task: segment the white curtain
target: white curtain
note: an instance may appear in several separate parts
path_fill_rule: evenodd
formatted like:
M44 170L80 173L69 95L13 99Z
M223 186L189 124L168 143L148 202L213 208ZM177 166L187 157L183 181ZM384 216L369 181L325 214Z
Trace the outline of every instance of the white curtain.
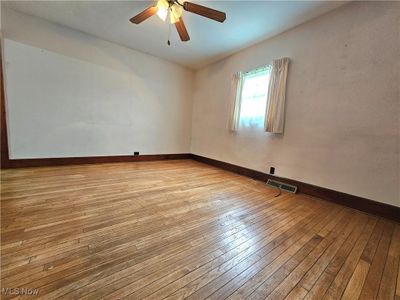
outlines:
M229 118L228 129L233 132L237 131L239 126L239 122L241 102L241 98L243 78L243 73L241 72L236 72L232 77L231 85L231 89L229 113L230 113Z
M267 104L265 122L265 131L273 133L283 133L284 125L285 103L286 86L289 61L289 58L281 58L283 59L274 60L272 63L272 68L268 92Z

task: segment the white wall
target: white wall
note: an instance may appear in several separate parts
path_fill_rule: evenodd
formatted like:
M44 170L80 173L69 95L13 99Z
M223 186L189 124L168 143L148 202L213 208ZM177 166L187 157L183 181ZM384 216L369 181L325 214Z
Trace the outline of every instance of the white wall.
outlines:
M276 175L301 181L394 205L400 206L400 156L399 152L400 130L400 74L400 17L400 2L354 2L255 46L244 50L230 57L203 69L195 75L192 134L192 153L216 159L265 172L273 165L276 169ZM269 63L272 59L286 56L291 58L288 81L286 121L284 136L269 134L261 131L255 132L241 131L236 135L229 134L227 130L229 89L231 75L236 71L247 70Z
M134 151L145 153L181 153L190 151L190 139L192 134L191 152L265 172L273 165L278 175L387 203L400 206L400 155L399 151L400 129L400 49L399 16L400 4L395 2L354 2L269 40L247 49L197 72L192 87L193 71L140 52L134 51L77 31L9 10L2 10L2 29L5 39L6 83L9 135L12 158L36 158L130 154ZM291 57L287 96L286 126L284 136L249 131L231 135L227 130L229 88L231 74L240 70L248 70L285 56ZM192 94L194 100L192 117Z
M131 155L135 151L145 154L186 153L190 152L193 71L175 64L102 40L93 36L10 10L3 9L2 28L5 39L4 48L9 140L11 158L36 158L114 155Z

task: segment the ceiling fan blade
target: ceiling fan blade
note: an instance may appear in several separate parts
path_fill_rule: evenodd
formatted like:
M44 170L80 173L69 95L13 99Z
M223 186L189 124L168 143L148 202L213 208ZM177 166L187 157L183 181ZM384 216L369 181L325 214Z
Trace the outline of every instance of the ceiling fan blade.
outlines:
M189 41L190 39L190 38L187 31L184 23L182 17L180 17L178 22L175 23L175 26L177 30L181 40L184 41Z
M150 7L130 19L130 22L137 24L139 24L150 17L157 13L158 9L157 7L153 6L154 7Z
M226 14L223 12L219 11L203 6L189 2L184 2L183 6L185 10L214 20L220 22L224 22L226 18Z

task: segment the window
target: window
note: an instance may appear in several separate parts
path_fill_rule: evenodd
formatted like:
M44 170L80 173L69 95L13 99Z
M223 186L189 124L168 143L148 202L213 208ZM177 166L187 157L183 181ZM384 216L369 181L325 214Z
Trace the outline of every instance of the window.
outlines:
M267 66L246 73L243 75L240 112L239 121L240 127L260 128L264 128L264 123L266 111L268 88L271 71L271 66Z

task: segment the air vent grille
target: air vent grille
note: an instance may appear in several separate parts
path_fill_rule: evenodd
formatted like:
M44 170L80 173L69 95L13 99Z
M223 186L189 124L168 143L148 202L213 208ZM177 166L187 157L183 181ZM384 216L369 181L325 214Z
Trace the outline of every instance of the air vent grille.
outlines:
M274 180L268 179L267 184L267 185L278 188L284 191L292 193L296 193L297 191L297 186L292 185L281 182Z

